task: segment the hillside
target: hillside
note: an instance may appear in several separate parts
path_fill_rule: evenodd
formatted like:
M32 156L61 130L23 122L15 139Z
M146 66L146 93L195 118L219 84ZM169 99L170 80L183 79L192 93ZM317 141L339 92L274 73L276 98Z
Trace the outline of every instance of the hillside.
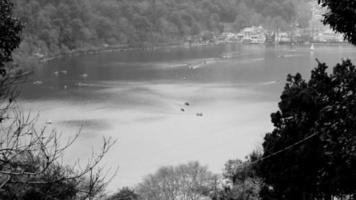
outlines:
M252 25L263 25L269 28L285 29L290 28L290 24L295 22L305 15L300 12L304 3L296 0L245 0L60 0L16 0L17 8L17 14L25 24L22 42L19 53L24 55L39 53L46 55L55 54L75 49L101 46L105 44L112 45L122 44L139 47L154 43L175 42L180 41L189 36L197 35L203 31L210 31L218 33L224 31L224 23L232 23L236 31L244 27Z

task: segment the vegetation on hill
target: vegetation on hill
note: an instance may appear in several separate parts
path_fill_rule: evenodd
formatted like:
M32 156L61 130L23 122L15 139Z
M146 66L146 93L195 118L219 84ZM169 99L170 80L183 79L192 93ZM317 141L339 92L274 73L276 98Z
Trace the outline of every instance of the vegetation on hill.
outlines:
M54 54L76 49L94 46L98 47L106 44L113 45L121 44L139 47L151 44L180 41L187 37L197 35L204 31L209 31L217 33L224 31L224 23L232 24L236 31L244 27L254 25L263 25L275 29L285 29L292 28L291 24L306 24L305 13L300 12L306 9L304 1L290 0L272 0L268 1L260 0L155 0L66 0L59 1L53 0L16 0L17 8L16 13L25 24L23 39L19 53L28 54L38 53L43 54Z

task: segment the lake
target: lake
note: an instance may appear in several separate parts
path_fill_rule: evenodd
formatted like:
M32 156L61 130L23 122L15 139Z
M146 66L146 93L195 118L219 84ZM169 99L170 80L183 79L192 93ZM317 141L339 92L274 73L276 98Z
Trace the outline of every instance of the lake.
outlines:
M56 59L34 69L34 73L21 88L20 105L25 110L40 115L38 120L39 126L47 126L61 132L64 138L72 136L82 127L80 137L67 153L65 157L66 162L72 163L80 159L85 161L91 154L93 146L97 148L103 136L109 136L118 140L116 144L106 156L103 163L107 168L119 166L118 173L109 186L108 190L113 191L122 186L133 186L139 182L143 176L155 172L160 166L174 165L197 160L214 172L221 172L227 159L243 158L249 153L261 145L265 133L271 131L270 114L276 110L287 74L300 72L307 79L311 71L316 65L315 57L332 66L346 57L356 61L356 49L349 46L317 46L313 52L307 47L292 48L287 46L272 48L261 46L225 45L208 47L159 49L154 51L109 52L98 55L88 55ZM50 120L53 124L45 124Z

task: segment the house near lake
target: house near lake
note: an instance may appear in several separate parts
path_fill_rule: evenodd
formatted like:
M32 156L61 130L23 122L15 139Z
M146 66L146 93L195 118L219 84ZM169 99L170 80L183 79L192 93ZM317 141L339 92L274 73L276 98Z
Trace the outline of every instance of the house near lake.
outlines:
M248 44L264 44L266 41L266 33L267 31L261 26L254 26L250 27L243 28L242 31L238 34L242 36L242 42Z

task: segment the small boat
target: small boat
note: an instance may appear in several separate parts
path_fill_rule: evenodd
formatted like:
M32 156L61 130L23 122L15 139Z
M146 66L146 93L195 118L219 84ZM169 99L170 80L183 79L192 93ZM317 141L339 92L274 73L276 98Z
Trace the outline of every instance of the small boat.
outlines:
M228 59L232 58L232 54L225 54L221 56L223 59Z
M36 85L40 85L44 82L40 81L34 81L33 84Z
M311 51L314 51L315 49L315 48L313 43L310 48Z
M202 63L194 65L193 65L188 68L192 70L193 70L197 69L202 66Z
M196 116L201 117L203 117L203 113L196 113Z

